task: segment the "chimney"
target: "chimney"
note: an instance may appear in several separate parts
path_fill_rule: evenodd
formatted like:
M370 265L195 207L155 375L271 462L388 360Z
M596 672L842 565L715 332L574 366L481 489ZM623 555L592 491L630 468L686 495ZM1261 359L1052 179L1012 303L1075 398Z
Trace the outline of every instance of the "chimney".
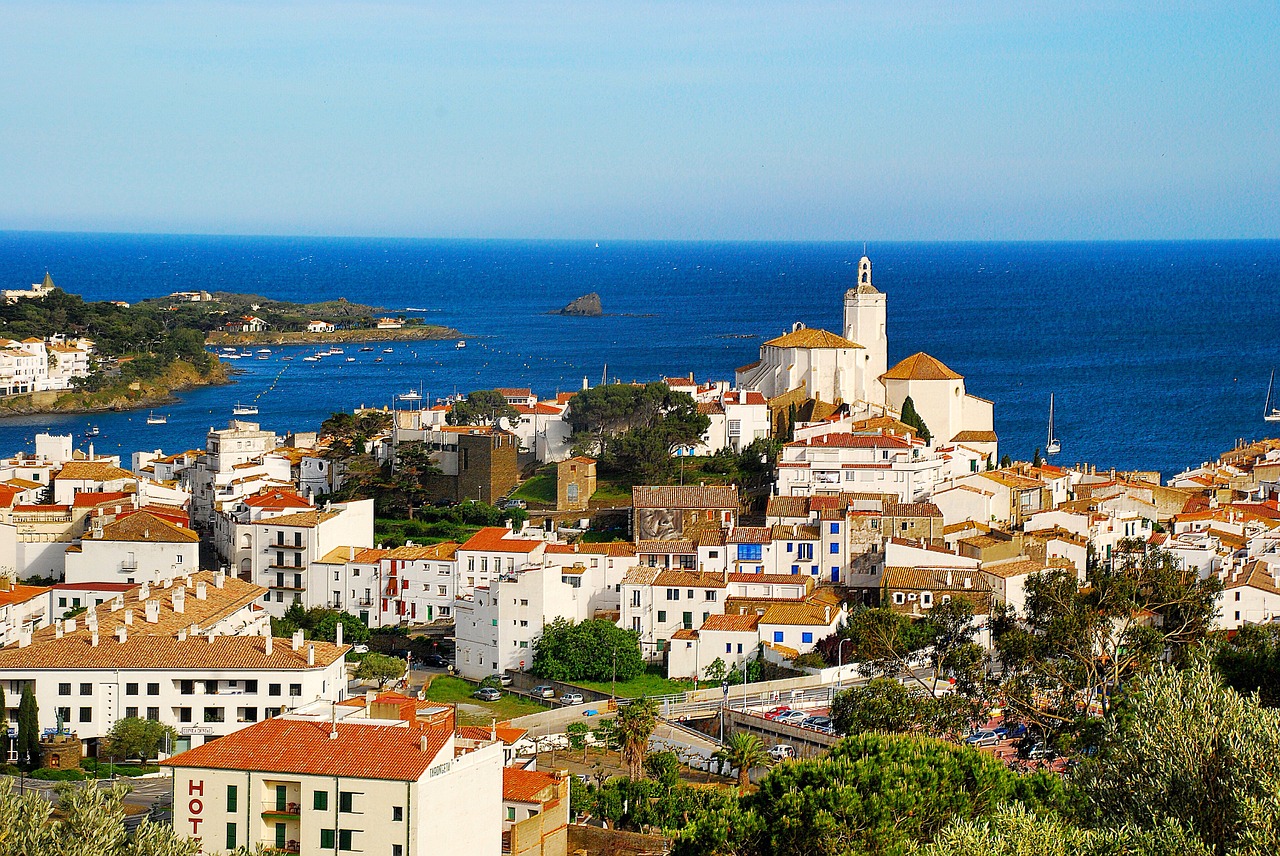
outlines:
M145 602L145 619L147 623L158 623L159 619L159 609L160 605L158 600L150 599Z
M64 626L62 621L57 621L59 622L55 622L55 638L63 638L64 634Z
M207 586L204 580L196 582L195 589L195 595L198 600L205 600L207 597Z
M356 555L356 548L353 546L349 546L349 561L354 562Z
M161 584L163 588L167 589L171 588L173 583L173 578L165 577L161 579Z
M375 701L376 697L376 691L372 690L367 690L365 694L365 703L367 708Z
M208 640L211 645L214 642L217 632L216 628L210 628L207 635Z
M496 717L491 719L490 739L495 741L497 740L496 729L496 725L497 721Z
M172 592L172 604L173 612L177 614L184 614L185 606L185 586L177 586Z
M131 608L130 610L126 610L123 614L124 625L128 626L132 626L134 618L134 612Z
M428 737L425 733L420 736L420 750L425 754L428 750Z
M20 629L18 636L18 647L23 648L27 647L31 644L32 638L31 630L27 629ZM95 645L96 643L96 634L95 636Z
M314 643L309 643L307 649L307 660L308 666L315 666L315 648Z
M176 637L177 641L182 642L187 640L188 634L186 628L182 628L177 632Z
M114 612L124 607L124 603L125 603L123 594L120 594L111 600L111 611Z
M77 623L75 618L69 618L64 620L65 632L70 633L74 633L77 629Z
M824 609L824 623L829 624L831 619L831 608L828 604Z
M138 601L144 601L149 597L150 591L149 583L144 581L140 586L138 590Z
M196 623L192 623L189 627L189 634L194 635L199 633L200 629L199 625Z
M93 630L91 634L91 647L98 647L99 643L99 635L97 630Z
M225 579L224 571L220 570L215 573L214 582L215 587L220 589L224 587Z
M296 652L300 650L303 640L303 632L300 630L296 630L292 635L292 650Z
M949 589L953 584L953 576L952 572L949 568L946 573L946 585Z
M117 642L122 644L126 642L128 632L126 627L122 625L115 627L114 633Z
M264 646L265 654L269 657L273 655L273 638L269 629L266 634Z
M338 621L335 627L335 644L339 646L343 645L344 627L341 621Z

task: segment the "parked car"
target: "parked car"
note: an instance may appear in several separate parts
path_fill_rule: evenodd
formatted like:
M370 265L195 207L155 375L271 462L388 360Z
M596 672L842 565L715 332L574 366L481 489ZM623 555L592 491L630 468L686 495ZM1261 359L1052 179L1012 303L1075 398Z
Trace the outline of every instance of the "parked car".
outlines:
M965 738L964 742L969 745L974 746L992 746L998 744L1001 740L1001 735L993 730L980 730L972 733Z
M769 755L774 761L779 761L796 758L796 754L793 747L787 744L776 744L767 751Z
M555 694L553 687L546 685L539 685L532 688L530 692L534 697L543 698L554 698Z
M795 710L790 710L776 717L774 721L790 725L799 726L809 715L803 711Z
M442 508L455 506L459 504L455 499L446 497L436 500L433 504L434 507Z
M505 673L495 673L490 676L490 678L497 681L501 686L511 686L513 678L509 674Z
M774 720L783 714L791 710L791 708L782 704L781 706L777 706L764 713L764 718L770 720Z
M527 503L523 500L519 499L509 499L503 502L502 502L500 507L503 509L524 509L527 507Z
M1033 742L1019 748L1017 754L1019 758L1031 761L1052 760L1057 757L1056 753L1043 742Z
M1022 723L1018 723L1011 725L1001 725L993 730L1004 739L1021 739L1027 732L1027 726Z
M359 644L353 645L352 649L353 653L360 654L365 654L369 652L369 645L361 643Z
M809 716L800 723L804 727L819 730L832 729L833 723L829 716L818 716Z
M472 695L473 697L483 701L496 701L502 698L502 692L496 688L486 687L475 691Z
M565 705L578 705L584 703L584 698L582 694L577 692L571 692L567 693L563 693L560 697L560 702Z
M441 668L446 667L447 663L446 659L441 655L437 653L430 653L424 659L424 664L430 667Z

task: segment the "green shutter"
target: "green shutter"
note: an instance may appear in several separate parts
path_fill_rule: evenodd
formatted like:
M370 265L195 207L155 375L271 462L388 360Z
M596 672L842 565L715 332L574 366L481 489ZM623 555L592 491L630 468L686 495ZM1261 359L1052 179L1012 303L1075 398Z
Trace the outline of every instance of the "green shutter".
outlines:
M322 849L331 850L334 848L335 834L334 829L320 829L320 846Z
M286 810L287 806L287 787L284 785L276 785L276 810L282 812Z
M235 850L238 845L237 844L236 824L228 822L226 826L226 850L231 851Z
M328 795L327 791L315 791L313 794L313 809L319 811L327 810L328 801L327 799Z
M339 830L339 850L346 851L352 850L352 830L344 829Z
M275 847L283 850L286 845L286 824L282 822L277 822L275 825Z
M238 805L237 785L227 785L227 809L228 813L237 811ZM229 834L234 834L234 826L231 826ZM235 849L232 847L229 849Z

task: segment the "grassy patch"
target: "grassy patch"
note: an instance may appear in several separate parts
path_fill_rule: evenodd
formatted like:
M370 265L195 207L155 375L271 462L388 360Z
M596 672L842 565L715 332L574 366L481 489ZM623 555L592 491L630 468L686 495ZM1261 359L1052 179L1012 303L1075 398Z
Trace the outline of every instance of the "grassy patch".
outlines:
M630 503L632 498L631 488L629 484L610 481L597 480L597 489L591 498L592 502L611 504Z
M535 475L524 482L511 494L512 498L521 499L528 503L554 506L556 502L556 479L554 473Z
M635 698L641 696L656 696L680 693L694 689L692 681L678 681L670 680L663 676L660 669L652 668L641 675L628 681L618 681L616 685L616 695L621 698ZM605 693L611 692L612 683L608 681L595 682L581 681L576 683L581 686Z
M457 677L441 675L434 678L426 690L426 700L444 704L459 704L458 717L461 725L488 725L493 718L503 721L548 709L545 705L504 692L503 697L495 702L484 702L471 697L477 686Z
M427 521L378 518L375 522L375 543L391 547L403 546L407 540L412 540L416 544L426 545L448 541L464 542L479 530L479 526L456 523L449 521Z
M580 539L581 543L595 544L599 543L630 542L630 539L626 538L624 530L616 529L601 531L590 530L583 533Z

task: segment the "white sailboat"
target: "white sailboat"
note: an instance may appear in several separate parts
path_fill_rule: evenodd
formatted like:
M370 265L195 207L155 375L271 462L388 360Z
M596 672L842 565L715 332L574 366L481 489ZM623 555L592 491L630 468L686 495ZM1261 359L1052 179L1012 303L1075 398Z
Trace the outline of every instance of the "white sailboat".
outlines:
M149 412L146 420L146 424L151 425L158 425L167 424L167 414L156 414L153 412Z
M1269 383L1267 397L1264 406L1264 420L1270 422L1280 422L1280 407L1272 407L1272 397L1274 382L1275 370L1273 369Z
M1051 392L1049 411L1048 427L1046 449L1046 455L1051 456L1057 454L1061 451L1061 444L1055 435L1054 428L1054 394Z

